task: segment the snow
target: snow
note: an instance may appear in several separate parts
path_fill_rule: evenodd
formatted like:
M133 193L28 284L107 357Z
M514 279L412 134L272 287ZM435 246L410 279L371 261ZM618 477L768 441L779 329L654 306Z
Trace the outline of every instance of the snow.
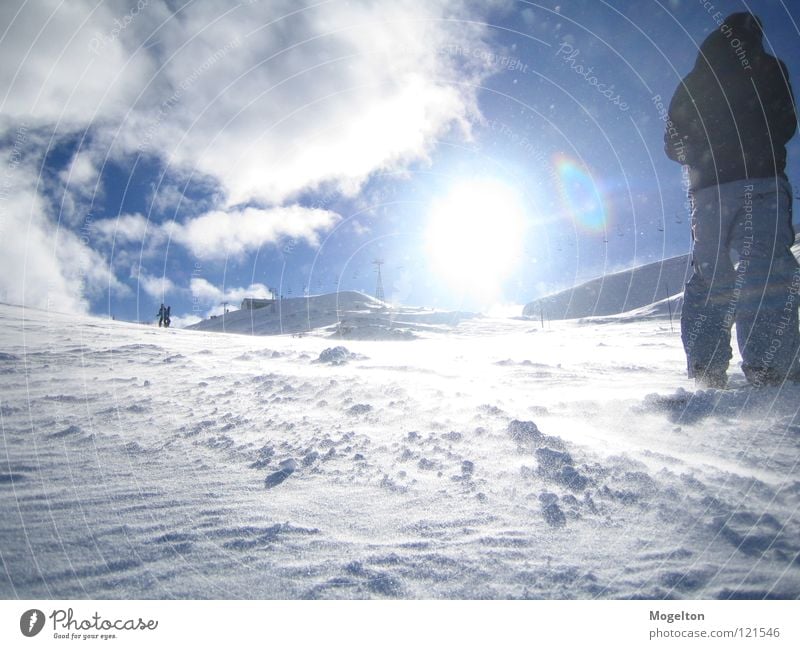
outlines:
M290 333L301 334L311 330L324 329L323 333L340 340L409 340L415 338L418 331L434 331L455 325L462 320L477 317L474 313L449 311L409 307L394 307L365 294L353 291L343 291L338 293L277 300L274 306L251 310L233 310L228 313L193 324L188 329L214 332L237 333L255 335L269 335Z
M690 392L678 333L665 318L651 315L552 322L544 329L525 319L470 318L418 328L410 340L331 340L328 322L306 336L246 336L199 330L172 330L0 305L0 425L0 596L28 598L704 598L800 596L800 484L797 467L800 451L800 387Z
M532 319L552 320L605 317L607 322L615 320L611 316L624 315L624 319L647 317L665 317L679 315L682 307L682 289L692 272L690 255L686 254L612 273L607 273L602 276L530 302L524 307L523 314ZM800 261L800 233L791 249L795 257Z
M576 286L531 302L524 307L524 315L539 319L543 313L545 319L567 319L614 315L648 306L680 291L691 273L690 255L683 255L613 273L609 273Z

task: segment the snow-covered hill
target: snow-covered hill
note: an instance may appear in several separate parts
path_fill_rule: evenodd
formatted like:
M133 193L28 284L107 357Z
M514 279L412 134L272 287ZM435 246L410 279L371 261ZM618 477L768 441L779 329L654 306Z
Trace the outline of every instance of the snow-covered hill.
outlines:
M524 307L523 315L534 318L553 320L623 315L628 319L635 319L643 317L670 317L681 313L683 286L691 274L691 255L682 255L596 278L576 286L530 302ZM798 234L791 252L800 260L800 234Z
M8 598L510 598L707 598L800 596L799 387L700 393L688 400L675 389L687 386L679 338L662 319L624 322L553 322L543 331L527 320L471 319L447 330L421 331L410 341L332 341L321 335L253 337L202 331L173 330L0 306L0 559L0 596Z
M259 335L293 334L313 331L341 339L379 339L398 340L414 338L415 332L457 325L461 320L476 317L474 313L447 311L409 307L393 307L361 292L344 291L337 293L279 300L274 305L254 310L233 310L224 315L216 316L186 328L196 330Z
M683 285L691 272L690 255L683 255L595 278L577 286L531 302L525 306L523 314L527 316L554 320L613 315L629 311L652 304L682 291Z

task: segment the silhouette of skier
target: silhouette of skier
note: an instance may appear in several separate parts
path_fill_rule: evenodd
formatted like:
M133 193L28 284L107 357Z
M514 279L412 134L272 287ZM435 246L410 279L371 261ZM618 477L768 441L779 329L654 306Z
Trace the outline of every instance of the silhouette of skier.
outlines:
M159 317L158 326L162 327L164 324L167 312L164 304L162 303L157 314L158 319Z

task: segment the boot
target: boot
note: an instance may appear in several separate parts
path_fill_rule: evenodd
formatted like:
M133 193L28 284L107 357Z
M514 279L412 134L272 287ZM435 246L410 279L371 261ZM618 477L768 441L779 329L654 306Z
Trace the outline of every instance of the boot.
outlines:
M701 368L695 368L694 373L696 386L701 389L725 389L727 385L727 376L724 370L705 369Z

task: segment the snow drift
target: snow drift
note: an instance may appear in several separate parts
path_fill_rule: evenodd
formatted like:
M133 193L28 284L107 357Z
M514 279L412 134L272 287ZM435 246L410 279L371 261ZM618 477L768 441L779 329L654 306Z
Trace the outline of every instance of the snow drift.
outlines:
M553 323L543 331L527 320L469 319L450 329L418 331L415 340L333 342L324 335L256 337L201 331L171 330L0 305L0 423L3 427L0 454L0 596L27 598L795 598L800 596L799 387L686 394L679 337L661 320Z

